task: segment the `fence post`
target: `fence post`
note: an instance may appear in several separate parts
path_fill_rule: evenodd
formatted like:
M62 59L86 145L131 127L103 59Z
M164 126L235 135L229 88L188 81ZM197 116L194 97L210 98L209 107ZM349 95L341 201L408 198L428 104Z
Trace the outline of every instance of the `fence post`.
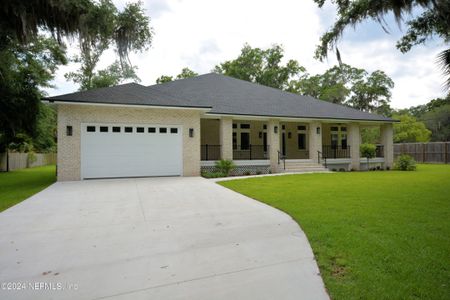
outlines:
M9 150L10 149L6 148L6 172L9 172Z
M445 144L444 142L445 148L444 146L445 156L444 154L445 160L445 164L449 163L448 162L448 144L450 144L446 142Z
M249 147L250 151L250 160L252 160L252 146L250 143Z
M208 161L209 160L208 155L208 144L206 144L205 147L205 152L206 160Z
M425 160L425 143L422 143L422 161L424 164Z

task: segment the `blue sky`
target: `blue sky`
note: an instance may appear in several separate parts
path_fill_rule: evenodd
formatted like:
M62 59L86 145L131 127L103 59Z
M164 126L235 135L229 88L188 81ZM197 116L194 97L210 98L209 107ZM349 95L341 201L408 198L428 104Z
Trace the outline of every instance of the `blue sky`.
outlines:
M323 63L313 59L315 47L318 43L321 35L335 20L335 10L329 3L322 10L311 0L225 0L153 0L143 2L155 33L152 48L145 52L131 55L132 63L139 67L138 74L143 85L154 84L157 77L163 74L170 75L178 74L183 67L188 67L201 74L210 72L216 64L237 57L244 43L248 43L252 46L266 48L274 44L283 44L286 59L297 59L311 74L322 73L336 63L335 55L331 54ZM392 17L386 17L390 30L390 34L386 34L378 23L369 21L347 30L339 44L339 48L344 62L353 66L372 71L379 69L387 73L396 83L392 93L392 107L401 108L425 103L434 98L444 96L442 86L443 78L435 62L436 54L446 46L437 41L430 41L426 45L416 47L407 54L403 54L395 48L395 43L403 34ZM54 81L55 89L48 89L49 96L76 91L78 87L64 78L64 74L78 68L74 63L60 68ZM105 67L114 61L114 52L110 49L101 60L99 68ZM73 43L69 48L69 54L75 54L78 50ZM113 0L117 6L122 7L127 0Z

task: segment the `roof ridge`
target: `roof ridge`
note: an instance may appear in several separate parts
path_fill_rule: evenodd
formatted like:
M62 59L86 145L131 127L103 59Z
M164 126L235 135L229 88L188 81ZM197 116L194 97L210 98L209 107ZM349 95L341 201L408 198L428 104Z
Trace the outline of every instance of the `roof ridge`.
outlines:
M134 82L130 82L128 83L124 83L108 87L100 87L86 90L82 90L69 93L65 94L56 95L48 97L44 97L41 99L46 100L51 99L55 97L64 96L74 95L77 94L77 95L100 91L109 89L114 88L121 87L129 85L135 85L141 87L146 87L144 85Z

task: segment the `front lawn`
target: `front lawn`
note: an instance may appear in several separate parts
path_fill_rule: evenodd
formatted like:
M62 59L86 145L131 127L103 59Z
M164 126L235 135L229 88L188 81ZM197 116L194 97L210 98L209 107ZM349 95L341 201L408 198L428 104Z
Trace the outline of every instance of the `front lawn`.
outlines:
M450 299L450 165L419 165L416 172L385 171L308 174L254 178L221 182L222 185L284 211L293 217L300 225L305 232L311 244L328 291L333 299Z
M42 190L51 184L56 181L55 170L55 166L50 166L38 167L7 172L0 172L0 212L26 199L36 193Z

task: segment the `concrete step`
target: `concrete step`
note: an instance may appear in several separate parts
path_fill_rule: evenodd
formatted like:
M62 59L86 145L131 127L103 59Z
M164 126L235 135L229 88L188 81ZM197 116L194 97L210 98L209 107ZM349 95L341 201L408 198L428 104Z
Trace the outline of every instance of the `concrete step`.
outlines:
M329 170L322 165L316 163L308 162L286 162L285 168L283 170L283 165L280 165L281 169L281 172L289 173L294 172L325 172Z

